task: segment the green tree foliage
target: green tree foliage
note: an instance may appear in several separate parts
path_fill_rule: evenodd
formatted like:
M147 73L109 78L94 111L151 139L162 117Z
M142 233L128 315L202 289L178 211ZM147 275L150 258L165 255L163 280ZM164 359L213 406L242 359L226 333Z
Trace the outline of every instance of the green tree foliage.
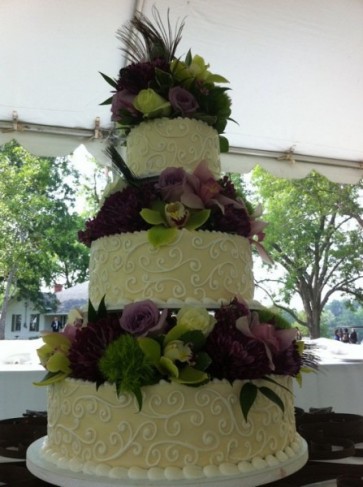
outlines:
M74 185L78 176L66 158L46 158L33 156L14 141L0 148L0 296L2 303L0 325L0 339L4 337L4 327L8 300L15 295L31 299L41 310L40 291L42 284L51 285L62 275L67 285L82 281L86 276L88 261L88 250L77 242L77 230L81 227L79 216L71 211L75 200Z
M282 277L274 267L265 273L267 277L259 280L258 285L264 289L273 289L270 293L275 305L284 308L289 305L294 295L300 297L305 315L304 319L296 315L296 322L308 327L311 337L319 337L323 309L336 292L362 302L363 296L362 282L363 276L363 251L362 228L359 217L362 213L362 185L342 185L331 182L314 172L304 179L296 180L285 180L276 178L260 168L255 168L252 177L252 181L265 208L264 219L269 222L266 234L265 246L274 260L284 271Z

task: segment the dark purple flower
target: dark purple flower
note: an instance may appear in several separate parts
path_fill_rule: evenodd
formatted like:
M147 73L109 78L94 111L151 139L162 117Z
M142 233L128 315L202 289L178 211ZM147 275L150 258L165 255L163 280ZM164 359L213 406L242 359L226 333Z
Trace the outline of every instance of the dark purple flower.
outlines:
M133 105L133 101L136 95L131 93L125 89L117 92L113 95L111 109L112 115L111 119L116 122L121 120L120 111L125 109L131 115L137 115L138 113Z
M78 232L78 237L81 242L88 246L94 241L102 237L127 232L132 232L142 230L146 230L150 227L140 215L141 208L150 207L155 193L153 183L146 183L139 187L128 187L109 196L95 218L91 219L86 222L86 230Z
M213 361L208 369L212 377L221 379L224 378L231 381L238 379L252 379L259 378L271 372L269 361L264 344L252 338L246 336L236 328L236 321L242 317L248 316L250 312L245 303L235 299L229 304L223 306L215 312L215 317L217 322L207 339L205 350Z
M84 328L78 329L75 337L70 347L68 357L70 361L70 367L72 371L70 377L98 383L104 382L105 380L98 368L98 363L109 344L115 340L123 333L119 323L119 317L115 314L111 314L95 323L90 323Z
M185 117L191 116L192 114L196 112L199 106L197 101L191 93L185 89L179 86L175 86L169 90L168 98L174 110L178 113Z
M260 378L267 374L271 373L269 362L264 345L260 342L245 336L235 328L228 326L228 331L222 323L217 323L207 339L205 350L210 357L212 362L208 369L208 373L210 373L213 378L224 379L231 381L238 379L243 380Z
M302 365L302 357L297 349L296 343L294 341L287 349L282 352L278 354L274 355L273 359L275 366L274 374L295 376L299 373Z
M226 205L224 208L224 215L219 208L213 208L210 218L203 228L210 230L215 230L223 232L236 234L245 237L249 237L251 230L251 223L250 218L247 212L244 208L236 208L232 205Z
M118 91L125 89L130 93L137 95L141 90L150 88L155 79L155 67L163 71L169 72L169 66L166 60L159 58L149 62L134 63L120 70L117 88Z
M160 333L166 323L167 311L166 309L160 312L157 306L150 300L144 300L139 302L133 303L125 306L120 319L120 325L123 330L134 336L145 336L154 332L158 332Z
M235 323L238 318L249 315L249 309L245 303L235 298L230 303L226 305L222 305L219 309L216 310L215 315L216 320L227 330L235 330Z

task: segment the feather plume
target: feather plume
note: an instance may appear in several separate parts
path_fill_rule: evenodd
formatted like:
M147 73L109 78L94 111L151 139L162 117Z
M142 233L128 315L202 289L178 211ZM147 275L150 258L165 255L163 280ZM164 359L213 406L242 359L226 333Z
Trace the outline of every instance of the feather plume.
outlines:
M137 12L130 22L117 31L117 36L122 42L126 46L120 49L126 54L127 61L135 63L140 62L151 61L157 58L163 58L169 61L175 58L175 54L177 47L180 42L184 25L184 19L176 24L174 31L171 26L169 14L169 8L167 12L167 25L165 26L155 5L152 10L154 23L143 14L141 12Z
M127 165L125 161L114 145L110 144L106 149L106 154L110 157L113 164L117 169L123 176L129 185L137 187L141 185L142 183L155 181L159 180L157 176L153 176L144 178L138 178Z

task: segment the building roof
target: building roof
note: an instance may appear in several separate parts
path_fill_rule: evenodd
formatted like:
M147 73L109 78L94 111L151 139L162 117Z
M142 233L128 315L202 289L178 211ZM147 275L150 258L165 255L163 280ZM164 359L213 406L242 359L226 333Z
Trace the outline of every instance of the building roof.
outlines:
M78 284L74 286L55 293L58 304L55 312L46 314L52 314L56 313L62 315L67 315L71 309L77 308L86 309L88 305L88 289L89 283L88 281Z

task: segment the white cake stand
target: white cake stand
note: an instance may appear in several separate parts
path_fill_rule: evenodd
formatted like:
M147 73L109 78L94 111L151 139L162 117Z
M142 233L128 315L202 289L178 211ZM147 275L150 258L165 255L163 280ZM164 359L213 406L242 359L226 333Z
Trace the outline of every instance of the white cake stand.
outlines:
M27 451L26 465L31 473L42 480L60 487L146 487L150 486L155 487L219 487L223 484L223 487L256 487L284 478L292 474L304 466L308 459L308 450L306 442L302 440L303 447L298 455L277 467L268 467L254 473L246 473L230 477L222 476L211 478L205 478L190 480L185 479L181 480L159 480L155 481L149 480L111 479L111 478L81 473L76 473L57 467L56 465L45 460L40 455L40 450L45 438L41 438L31 444Z

